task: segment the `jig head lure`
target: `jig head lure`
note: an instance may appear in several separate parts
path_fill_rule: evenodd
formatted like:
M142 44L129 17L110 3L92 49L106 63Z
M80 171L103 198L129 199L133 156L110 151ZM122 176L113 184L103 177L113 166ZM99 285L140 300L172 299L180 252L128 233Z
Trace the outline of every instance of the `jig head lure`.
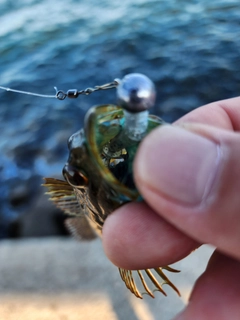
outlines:
M117 79L110 83L79 91L75 89L66 92L56 90L56 94L51 96L15 90L3 87L0 88L5 90L57 99L62 100L66 98L76 98L82 94L88 95L96 91L117 88L118 105L102 105L91 108L86 115L84 128L72 135L68 140L69 158L63 169L63 174L65 181L52 178L45 178L44 186L48 188L48 193L52 201L67 214L66 224L71 233L78 238L89 240L101 235L104 222L109 214L124 203L142 200L133 180L133 160L141 140L152 130L163 123L160 118L149 114L148 109L154 105L155 99L155 87L151 80L144 75L135 73L127 75L121 80ZM173 272L179 271L167 266L153 269L137 270L127 270L119 268L120 275L126 286L136 297L141 298L144 293L154 298L154 291L159 291L166 295L161 285L168 284L180 295L178 290L162 270Z

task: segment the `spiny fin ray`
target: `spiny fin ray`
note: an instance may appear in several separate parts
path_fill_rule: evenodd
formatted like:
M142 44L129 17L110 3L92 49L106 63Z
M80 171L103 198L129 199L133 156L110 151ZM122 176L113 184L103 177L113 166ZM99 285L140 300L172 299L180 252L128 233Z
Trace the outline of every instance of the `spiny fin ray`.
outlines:
M48 191L46 194L50 195L50 200L54 202L54 204L66 214L70 217L65 220L65 225L68 230L73 236L79 240L91 240L97 237L95 231L91 227L87 218L84 214L84 204L80 204L75 195L73 188L65 181L53 178L44 178L45 182L43 186L47 187Z
M78 240L92 240L96 238L97 236L96 234L91 227L86 217L84 216L79 217L67 218L65 221L65 225L69 232Z
M158 291L165 295L167 295L163 289L162 290L162 285L167 284L180 296L180 292L179 291L163 272L162 269L165 269L171 272L176 272L176 270L171 268L167 266L168 267L161 268L161 267L150 270L150 269L132 271L119 268L120 275L126 286L136 297L141 298L143 294L146 294L153 298L154 298L153 292ZM140 292L138 287L135 281L140 282L140 286L143 288L143 292ZM150 279L150 283L153 287L153 290L150 289L147 283L146 279ZM145 278L142 272L145 271ZM155 274L154 276L153 271Z
M54 204L66 214L68 215L75 216L82 216L83 214L83 205L80 204L77 199L74 192L73 188L66 182L65 181L53 178L44 178L45 182L43 186L47 187L48 191L46 194L50 195L50 200L54 202Z

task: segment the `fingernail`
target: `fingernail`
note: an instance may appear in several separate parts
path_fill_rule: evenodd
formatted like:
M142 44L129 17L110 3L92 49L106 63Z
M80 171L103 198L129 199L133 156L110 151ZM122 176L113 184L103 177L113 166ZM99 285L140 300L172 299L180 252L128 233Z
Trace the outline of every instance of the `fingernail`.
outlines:
M145 138L140 147L135 162L135 175L140 186L147 187L164 196L185 204L195 205L201 202L209 193L215 179L219 161L219 157L218 146L213 142L206 138L176 126L164 125L153 131L149 136Z

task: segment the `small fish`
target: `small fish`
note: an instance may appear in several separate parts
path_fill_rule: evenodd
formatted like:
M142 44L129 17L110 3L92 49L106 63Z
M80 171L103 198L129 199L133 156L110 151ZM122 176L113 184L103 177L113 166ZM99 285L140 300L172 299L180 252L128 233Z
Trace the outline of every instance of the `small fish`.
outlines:
M52 178L45 178L44 186L48 188L48 193L52 201L67 214L66 226L75 237L85 240L91 240L97 236L101 237L103 225L109 214L125 203L132 201L141 201L142 199L134 184L132 166L135 154L139 144L146 134L156 127L164 123L159 117L148 115L148 108L154 104L155 92L152 82L142 74L130 74L121 81L118 87L118 98L120 106L110 105L97 106L90 109L85 118L85 124L84 128L72 135L68 140L69 158L63 169L63 174L65 181ZM154 291L159 291L166 295L161 285L167 284L180 295L179 291L168 278L163 271L180 272L168 266L158 268L132 271L119 268L120 275L126 286L136 297L142 298L142 294L146 294L154 298Z

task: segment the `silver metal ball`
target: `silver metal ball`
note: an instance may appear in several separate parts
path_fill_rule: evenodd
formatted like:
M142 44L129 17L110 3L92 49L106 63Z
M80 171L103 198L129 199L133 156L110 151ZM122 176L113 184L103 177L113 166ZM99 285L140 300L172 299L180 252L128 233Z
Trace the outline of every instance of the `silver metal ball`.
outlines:
M155 91L155 87L153 83L149 78L142 74L137 73L133 73L125 76L121 81L117 88L117 96L119 105L125 109L130 112L135 113L147 110L154 105L156 95Z

